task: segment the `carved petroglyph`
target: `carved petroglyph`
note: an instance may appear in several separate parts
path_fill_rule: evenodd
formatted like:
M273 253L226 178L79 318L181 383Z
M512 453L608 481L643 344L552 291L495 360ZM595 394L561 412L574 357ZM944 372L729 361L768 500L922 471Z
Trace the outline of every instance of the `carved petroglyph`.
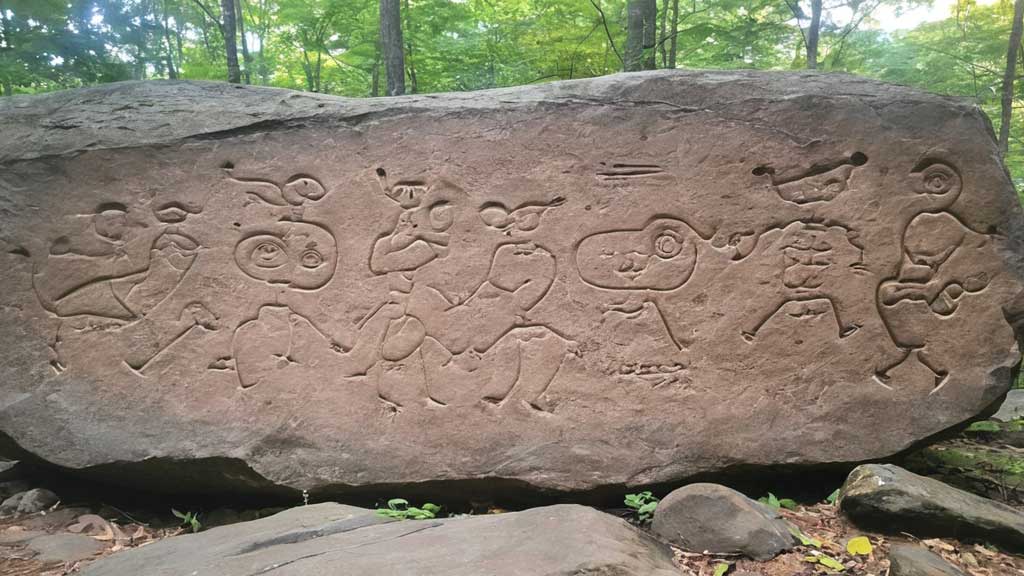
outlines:
M332 234L324 227L309 222L281 221L266 229L250 234L237 244L234 254L236 263L241 270L252 278L271 284L280 284L300 290L313 290L323 287L334 276L338 258L337 244Z
M798 221L762 238L763 254L775 260L778 270L772 282L763 287L765 312L753 315L741 331L745 340L753 341L764 326L781 313L793 318L808 318L830 313L836 322L838 338L846 338L863 326L864 322L855 311L858 305L842 295L842 289L850 274L867 274L863 261L863 247L859 245L856 233L842 226Z
M515 233L525 233L535 231L540 224L541 218L550 208L559 206L565 203L565 199L561 196L544 203L529 203L520 205L511 210L504 204L500 202L489 202L480 207L480 217L487 226L501 231L508 235Z
M586 237L580 243L576 252L576 263L582 280L596 287L619 290L640 290L669 291L677 289L688 281L697 264L697 243L701 240L691 227L681 220L673 218L655 218L640 230L616 230L596 233Z
M796 171L779 172L769 164L755 167L752 172L756 176L768 176L774 189L782 199L797 204L832 201L847 190L853 169L868 162L867 156L860 152L855 152L848 157L835 161L828 161L815 164L809 168Z
M661 165L646 163L610 162L599 162L599 167L596 173L598 179L604 181L625 180L663 175L667 173Z
M928 341L941 331L941 319L955 315L962 303L985 290L1001 274L991 263L991 237L971 230L949 212L919 214L907 226L902 239L903 259L897 276L881 283L878 290L879 309L893 338L906 352L899 362L882 370L878 377L888 383L888 373L913 357L934 374L936 390L944 384L950 373L940 353L932 352ZM925 190L949 189L948 171L933 171L931 178L923 176Z

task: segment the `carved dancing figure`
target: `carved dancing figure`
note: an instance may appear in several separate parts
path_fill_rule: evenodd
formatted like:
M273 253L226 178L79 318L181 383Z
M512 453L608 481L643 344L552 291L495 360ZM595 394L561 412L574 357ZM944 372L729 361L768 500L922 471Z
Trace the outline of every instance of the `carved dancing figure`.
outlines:
M989 236L973 231L948 212L918 214L908 225L903 236L903 258L897 277L882 282L877 290L880 311L893 339L904 351L903 357L896 363L881 370L877 376L884 383L889 382L889 372L912 357L934 374L936 390L948 380L949 370L942 360L942 355L930 352L929 340L946 329L941 325L942 319L954 315L965 300L986 289L1000 273L986 253L992 249Z

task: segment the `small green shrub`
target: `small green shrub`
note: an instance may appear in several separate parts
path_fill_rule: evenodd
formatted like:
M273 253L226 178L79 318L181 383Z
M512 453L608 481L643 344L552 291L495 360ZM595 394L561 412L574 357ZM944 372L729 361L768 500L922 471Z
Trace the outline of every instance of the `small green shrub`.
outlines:
M634 510L638 521L642 523L649 521L657 507L659 499L653 496L652 492L648 491L626 495L624 501L626 506Z
M761 497L757 501L768 506L774 509L784 508L788 510L796 510L798 506L797 502L791 499L785 498L779 499L773 494L769 492L767 496Z
M407 500L399 498L389 499L387 504L388 508L378 508L376 511L378 515L404 520L408 519L417 520L432 519L436 517L441 508L440 506L430 503L426 503L421 507L411 507Z
M171 510L173 515L181 520L181 525L190 527L192 532L195 533L201 530L202 526L201 522L198 519L199 513L190 511L186 513L184 513L172 508Z

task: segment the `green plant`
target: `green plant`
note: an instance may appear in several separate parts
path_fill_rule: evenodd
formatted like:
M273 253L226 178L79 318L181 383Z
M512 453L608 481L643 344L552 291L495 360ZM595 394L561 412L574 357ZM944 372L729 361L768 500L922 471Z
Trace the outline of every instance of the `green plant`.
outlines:
M190 527L192 532L195 533L201 530L202 525L198 518L199 513L190 511L186 513L184 513L172 508L172 514L181 520L181 525Z
M841 492L841 488L838 488L832 492L826 499L827 503L834 506L837 502L839 498Z
M626 494L624 501L626 506L634 510L637 516L637 520L642 523L650 520L658 505L659 499L653 496L652 492L648 491L638 493Z
M378 515L404 520L408 519L417 520L431 519L435 518L441 507L431 503L425 503L420 508L410 506L407 500L399 498L389 499L387 504L388 508L378 508L376 511Z
M784 508L790 510L796 510L798 506L797 502L791 499L786 498L780 499L773 494L769 492L767 496L759 498L757 501L774 509Z

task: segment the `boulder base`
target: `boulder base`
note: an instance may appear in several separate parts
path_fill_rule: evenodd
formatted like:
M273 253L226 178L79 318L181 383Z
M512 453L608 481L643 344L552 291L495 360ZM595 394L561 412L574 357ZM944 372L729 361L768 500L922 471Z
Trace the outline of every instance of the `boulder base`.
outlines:
M484 92L363 100L213 83L147 81L0 101L0 432L48 462L140 485L142 462L167 471L153 476L178 490L203 490L204 466L218 467L229 490L271 484L317 490L461 480L566 490L680 481L695 474L762 465L856 462L884 457L973 417L1005 393L1020 355L1012 325L1021 284L1021 210L983 113L968 103L848 76L807 73L653 72Z
M583 506L565 505L537 508L522 512L462 518L394 522L376 515L373 511L330 503L296 508L259 520L215 528L201 533L170 538L97 561L83 571L83 576L176 576L196 573L223 576L248 576L272 570L281 576L323 576L339 574L354 576L400 575L419 576L490 576L610 574L625 576L677 576L670 550L619 518Z

